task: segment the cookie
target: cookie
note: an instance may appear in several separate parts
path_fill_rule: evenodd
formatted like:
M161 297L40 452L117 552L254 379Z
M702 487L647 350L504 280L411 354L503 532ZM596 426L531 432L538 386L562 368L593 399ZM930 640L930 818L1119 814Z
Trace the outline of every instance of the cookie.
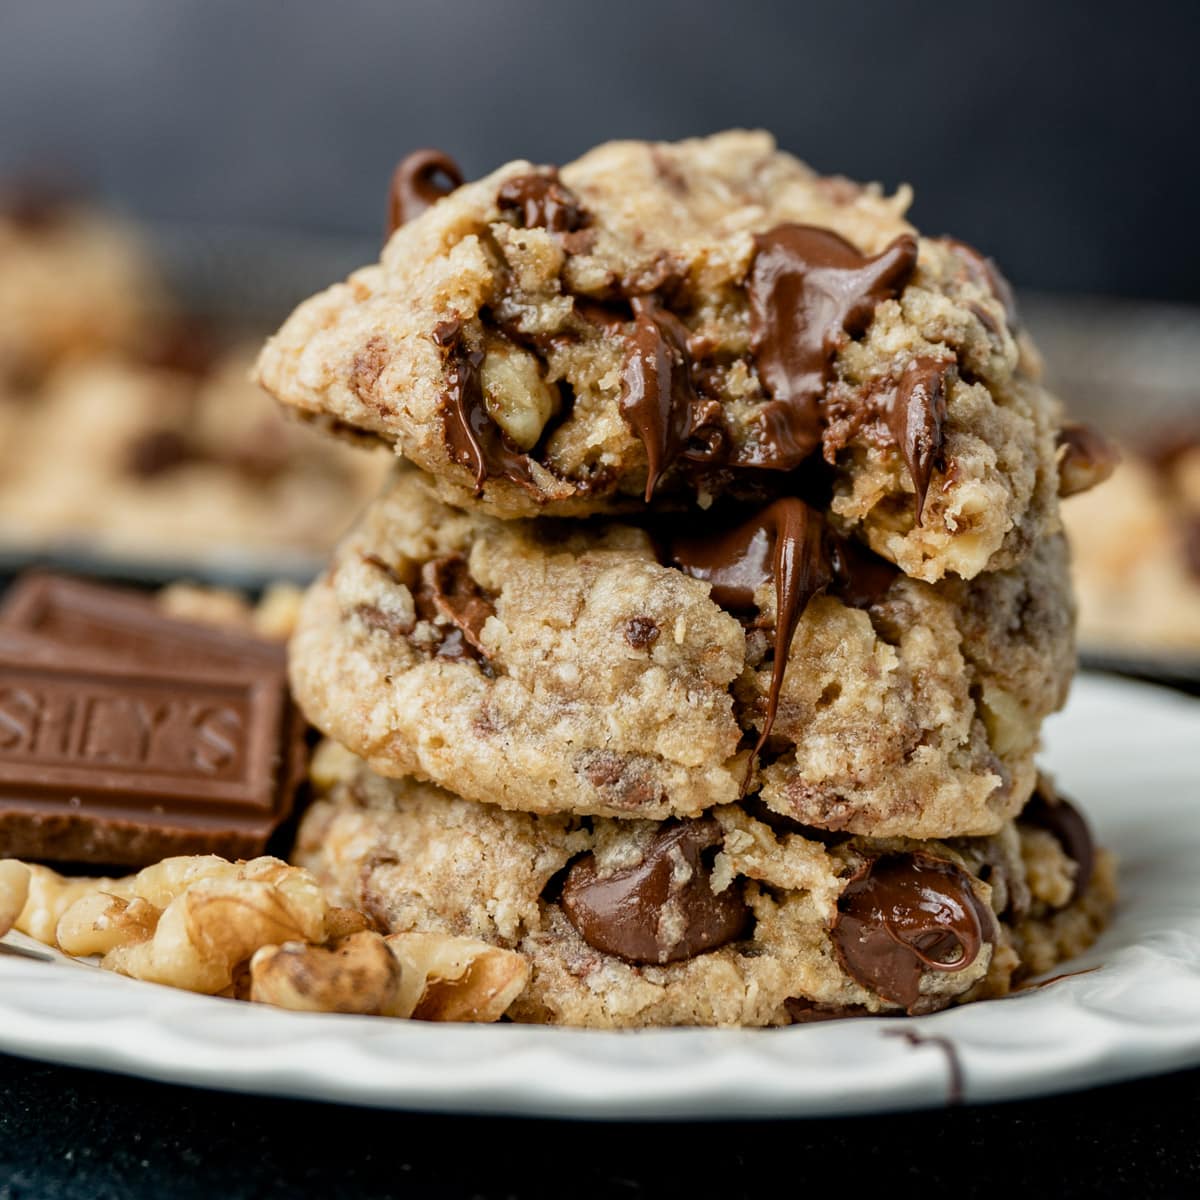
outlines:
M48 195L0 191L0 392L7 385L28 388L38 383L50 369L69 358L99 352L136 350L143 347L167 308L163 291L143 246L131 232L116 221Z
M1103 923L1113 898L1110 857L1091 851L1092 867L1077 894L1080 867L1042 826L1006 823L991 837L915 842L826 835L740 804L722 806L700 819L658 823L512 813L459 798L429 784L381 778L343 749L327 743L317 754L312 772L319 795L301 825L294 859L315 873L337 902L362 909L382 931L428 930L470 936L524 953L533 967L530 982L508 1012L516 1020L602 1027L664 1025L779 1025L834 1016L932 1012L952 1004L1006 993L1030 968L1021 951L1028 944L1041 971L1068 950L1081 950Z
M396 230L379 261L301 305L260 354L257 377L283 403L376 434L437 479L443 497L464 508L477 500L498 517L576 516L652 503L705 505L718 493L821 496L844 531L852 529L909 575L930 581L1015 565L1042 533L1056 529L1055 401L1039 384L1036 353L1020 332L1009 289L992 262L959 241L919 237L903 215L911 196L817 175L760 132L733 132L676 144L620 142L603 145L559 171L518 161L452 191ZM403 218L438 197L429 160L402 165L393 198Z
M293 691L310 720L385 775L425 777L469 799L521 811L655 819L689 816L758 792L769 809L809 825L877 837L942 837L995 834L1023 805L1034 785L1033 755L1042 718L1063 702L1074 660L1065 547L1059 537L1046 538L1014 569L929 584L906 576L834 530L822 515L794 498L730 518L717 509L689 525L503 520L441 503L418 471L401 467L305 597L290 651Z
M248 378L249 352L233 347L197 375L190 371L103 356L78 360L55 370L39 392L10 407L6 469L0 477L0 540L10 547L86 542L90 551L177 561L216 553L228 558L251 549L269 553L274 560L323 552L332 546L383 481L391 458L385 451L367 452L335 442L285 417Z
M1079 599L1081 643L1089 650L1157 653L1186 651L1200 656L1200 431L1190 431L1159 447L1127 447L1113 479L1100 490L1064 502L1063 515L1075 555L1075 584Z

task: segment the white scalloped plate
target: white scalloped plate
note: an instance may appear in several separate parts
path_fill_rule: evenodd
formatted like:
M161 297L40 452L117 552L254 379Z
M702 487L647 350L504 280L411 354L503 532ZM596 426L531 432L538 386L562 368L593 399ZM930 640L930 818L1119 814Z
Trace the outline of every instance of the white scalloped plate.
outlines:
M836 1115L941 1105L956 1098L955 1070L961 1072L961 1097L976 1102L1028 1097L1200 1064L1200 703L1152 688L1085 675L1078 683L1067 710L1049 724L1046 760L1064 789L1085 803L1101 841L1120 852L1122 902L1114 924L1091 952L1064 970L1089 970L1013 996L915 1019L849 1020L763 1031L675 1030L611 1033L509 1025L449 1026L337 1016L304 1015L186 994L109 975L89 966L0 954L0 1049L25 1056L169 1081L251 1092L435 1111L601 1118ZM14 947L34 944L10 934Z

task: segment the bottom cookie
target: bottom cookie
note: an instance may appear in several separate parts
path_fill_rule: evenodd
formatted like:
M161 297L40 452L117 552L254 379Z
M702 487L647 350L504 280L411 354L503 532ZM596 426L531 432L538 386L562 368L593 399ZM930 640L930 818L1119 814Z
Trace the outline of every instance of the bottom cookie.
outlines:
M991 837L925 841L838 836L807 828L750 805L721 806L698 820L651 822L519 813L460 799L427 783L381 778L343 749L326 742L313 762L315 801L301 826L294 859L317 875L337 902L360 908L386 933L421 929L469 936L522 952L533 967L529 984L507 1012L513 1020L609 1028L660 1025L778 1025L845 1015L917 1014L1008 992L1024 978L1086 948L1106 921L1115 896L1113 859L1093 849L1082 818L1044 786L1023 816Z

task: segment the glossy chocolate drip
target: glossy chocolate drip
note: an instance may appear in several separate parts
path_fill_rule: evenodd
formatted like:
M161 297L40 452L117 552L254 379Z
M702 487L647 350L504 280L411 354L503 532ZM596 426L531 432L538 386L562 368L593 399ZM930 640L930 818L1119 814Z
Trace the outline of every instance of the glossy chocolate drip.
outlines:
M627 338L629 350L623 369L620 408L625 419L643 443L647 458L647 479L644 499L649 503L659 479L681 452L691 429L693 409L699 407L699 399L692 381L687 348L688 330L678 319L661 307L655 297L635 297L632 301L635 328Z
M594 855L589 854L572 864L563 885L560 902L564 914L584 940L593 948L635 963L660 964L684 960L717 948L744 935L750 914L739 887L732 885L717 894L711 888L711 872L701 854L720 845L724 835L715 819L666 824L645 849L641 862L601 876Z
M1001 302L1010 331L1015 332L1019 327L1019 316L1012 287L993 259L983 254L974 247L958 239L946 236L938 240L955 251L964 265L968 275L973 281L986 287Z
M864 987L913 1013L921 1000L920 983L924 972L961 972L975 963L983 947L997 937L994 914L976 894L969 875L951 862L921 853L889 854L868 861L847 883L838 901L838 914L831 932L836 952L845 970Z
M953 362L930 356L917 356L907 365L895 387L887 392L882 407L882 417L905 460L916 495L916 524L921 525L926 497L934 468L941 465L944 442L944 425L946 414L945 377Z
M768 582L774 586L776 613L772 670L767 709L762 730L747 768L746 783L748 787L754 763L771 732L776 716L780 691L797 623L810 599L832 582L832 572L826 548L824 523L819 513L797 498L777 499L742 525L717 536L677 538L671 546L671 558L687 575L710 582L713 601L730 610L753 609L757 591Z
M787 223L755 238L758 249L748 280L752 346L761 381L771 399L758 416L759 434L755 443L739 452L739 465L789 471L809 456L820 444L823 421L820 401L832 375L833 358L845 338L859 336L871 321L877 304L898 294L910 279L917 260L917 239L903 234L875 257L862 256L853 245L828 229Z
M464 179L460 168L450 156L436 149L420 149L409 154L398 164L393 173L389 195L387 233L388 238L400 227L415 218L442 198L462 186Z
M1121 459L1115 448L1102 434L1088 426L1073 421L1064 424L1057 436L1059 451L1059 496L1066 497L1081 493L1109 478Z
M505 182L497 193L497 204L502 211L516 212L522 228L543 228L556 233L569 233L580 229L587 221L586 214L574 193L561 182L556 171L548 173L531 173L515 177Z
M534 487L531 460L512 445L486 410L480 370L484 357L483 350L472 350L465 346L461 337L461 321L444 321L433 330L433 339L447 354L447 391L441 399L440 409L443 420L443 439L452 460L470 469L474 474L475 496L481 495L488 477L502 477L526 486Z
M1059 843L1065 855L1075 863L1077 868L1069 903L1077 899L1090 882L1095 866L1095 846L1089 826L1079 810L1061 796L1050 797L1040 788L1034 794L1020 815L1019 821L1052 834Z
M419 619L432 621L439 616L453 627L445 633L437 656L449 658L488 657L480 638L483 627L495 611L490 599L469 572L465 557L459 553L427 561L422 567L420 581L412 596Z

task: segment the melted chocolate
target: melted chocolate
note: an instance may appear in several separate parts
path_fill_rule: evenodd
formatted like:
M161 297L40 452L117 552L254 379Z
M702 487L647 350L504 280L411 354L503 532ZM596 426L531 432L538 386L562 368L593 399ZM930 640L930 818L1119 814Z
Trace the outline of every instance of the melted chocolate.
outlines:
M681 451L691 430L693 407L699 407L699 399L692 381L687 348L688 330L678 319L661 307L654 297L635 297L632 301L634 316L634 330L627 338L629 352L623 368L620 404L622 415L643 443L647 457L647 479L644 499L649 503L659 479Z
M1119 463L1119 456L1114 446L1099 432L1083 424L1067 422L1058 433L1057 444L1061 452L1059 460L1059 496L1066 497L1083 492L1109 478Z
M1079 810L1061 796L1050 797L1040 789L1034 794L1020 815L1019 821L1051 833L1060 844L1065 855L1075 863L1077 868L1069 903L1077 899L1090 882L1095 867L1095 847L1089 826Z
M921 525L926 497L934 468L942 465L946 411L945 376L953 362L929 356L917 356L907 365L895 387L887 392L882 408L882 417L905 460L916 495L916 524Z
M763 728L747 769L746 783L748 787L754 761L771 733L776 716L780 690L796 625L810 599L831 583L832 572L825 546L824 527L821 515L798 498L777 499L743 524L719 536L676 538L671 547L671 558L687 575L710 582L712 599L726 609L743 610L755 607L755 593L766 583L774 584L776 615L772 674Z
M532 475L532 460L514 446L487 412L482 386L480 370L484 355L482 350L472 350L465 346L461 337L461 321L440 322L433 331L433 339L447 354L447 389L440 406L443 419L443 439L452 460L470 469L474 473L475 495L480 496L488 477L502 477L537 490Z
M923 1007L920 991L921 978L926 971L955 972L966 970L976 961L983 947L996 938L996 921L990 909L976 895L969 875L952 863L923 853L888 854L868 861L849 881L840 895L832 936L836 952L844 970L863 986L912 1013Z
M938 240L955 251L964 265L968 275L973 281L987 287L1000 302L1005 312L1010 331L1015 332L1019 327L1019 318L1013 289L993 259L983 254L971 245L952 237L944 236Z
M486 658L487 654L480 639L484 623L496 612L490 599L469 572L465 558L459 553L427 561L422 567L420 583L414 593L414 604L419 618L431 621L439 616L453 627L445 633L437 656L451 658Z
M857 608L868 608L882 599L901 572L896 566L850 538L830 537L829 550L834 580L833 591L846 605Z
M562 888L560 903L564 914L585 941L594 948L635 963L660 964L688 959L742 937L749 920L749 911L738 887L732 885L719 893L712 892L710 871L701 854L722 844L722 829L713 819L666 824L646 848L642 860L635 866L620 868L605 876L599 876L595 857L589 854L572 864Z
M442 198L462 186L464 179L460 168L450 156L436 149L421 149L411 153L398 164L393 173L389 196L387 230L388 238L400 227L415 218Z
M823 420L820 402L831 377L834 356L845 337L857 337L867 328L879 303L897 295L909 281L917 261L917 239L902 234L877 256L865 257L850 243L828 229L787 223L755 238L758 249L748 280L752 347L760 378L771 399L758 416L758 439L739 453L739 465L789 471L803 461L820 445Z
M516 212L522 228L543 228L556 233L572 233L587 224L587 216L574 193L559 180L557 171L547 173L530 173L510 179L503 184L497 195L497 204L502 211Z

